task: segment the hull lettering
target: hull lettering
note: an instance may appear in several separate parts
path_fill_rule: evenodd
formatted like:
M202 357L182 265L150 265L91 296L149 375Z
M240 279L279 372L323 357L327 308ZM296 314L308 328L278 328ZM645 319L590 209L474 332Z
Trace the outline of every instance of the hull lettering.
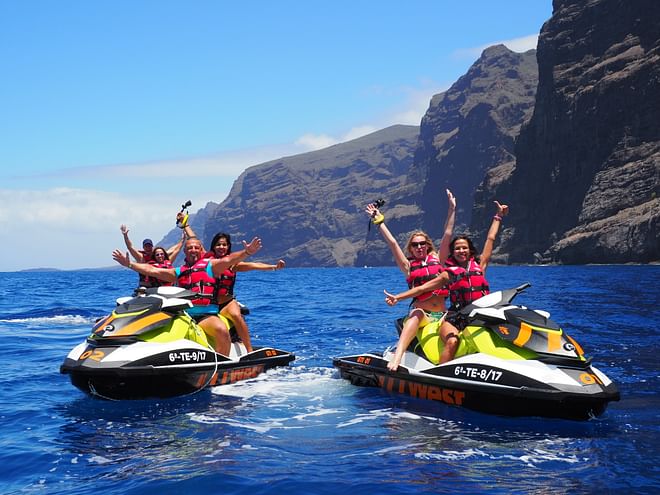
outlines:
M466 394L465 392L453 389L419 383L407 380L403 380L387 376L379 375L378 379L380 387L391 393L393 391L397 391L398 393L410 395L411 397L428 400L432 400L460 406L463 404Z

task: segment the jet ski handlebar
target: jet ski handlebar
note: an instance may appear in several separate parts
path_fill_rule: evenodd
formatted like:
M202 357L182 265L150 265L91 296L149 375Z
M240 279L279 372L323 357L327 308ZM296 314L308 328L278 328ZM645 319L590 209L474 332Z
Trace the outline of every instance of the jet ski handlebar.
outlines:
M528 282L525 283L515 288L516 292L518 293L522 292L528 288L532 286L532 284Z
M481 308L492 307L500 305L508 305L518 294L531 287L531 283L527 282L517 287L493 292L492 292L474 301L470 304L459 310L459 313L467 316L471 314L473 310Z

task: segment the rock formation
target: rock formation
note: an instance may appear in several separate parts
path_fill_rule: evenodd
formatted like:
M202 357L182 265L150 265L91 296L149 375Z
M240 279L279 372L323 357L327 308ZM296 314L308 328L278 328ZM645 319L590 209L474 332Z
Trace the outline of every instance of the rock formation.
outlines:
M542 253L546 259L567 263L591 263L646 262L660 259L660 71L660 2L653 0L554 0L552 18L543 26L538 43L539 84L533 117L522 129L516 147L517 164L510 178L487 190L482 197L482 206L494 197L507 197L511 206L509 237L501 247L515 263L531 261L534 252Z

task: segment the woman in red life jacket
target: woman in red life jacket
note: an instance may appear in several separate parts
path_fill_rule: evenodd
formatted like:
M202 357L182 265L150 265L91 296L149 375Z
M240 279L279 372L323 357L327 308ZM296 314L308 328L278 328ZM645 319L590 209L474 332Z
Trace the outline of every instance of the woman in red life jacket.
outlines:
M450 254L445 263L445 269L448 276L448 284L443 280L432 280L420 286L397 295L387 294L386 302L392 306L398 301L406 298L415 297L419 294L442 287L448 287L450 296L452 313L448 318L456 327L460 328L464 327L464 322L458 320L456 312L473 301L489 293L489 286L485 277L485 273L491 257L494 244L502 220L508 213L508 206L495 201L497 211L492 220L482 252L478 255L472 240L466 236L457 236L450 243Z
M172 268L173 265L165 248L158 246L152 249L152 259L148 263L153 266L160 268ZM173 283L163 281L156 278L143 275L140 274L140 278L141 282L140 286L147 287L172 286Z
M212 303L215 297L214 289L218 279L226 269L258 251L261 247L261 240L255 237L249 244L243 241L244 249L220 259L203 259L204 251L201 241L196 236L186 240L184 247L185 264L178 268L160 268L148 263L132 263L128 254L117 250L113 251L112 256L118 263L141 274L185 287L196 293L199 297L191 302L196 305L203 306ZM210 314L197 319L199 326L208 334L215 338L216 351L226 356L229 352L231 344L228 329L217 314Z
M442 262L448 253L449 237L444 235L441 244L440 254L436 253L432 240L424 231L417 231L410 235L405 247L408 257L399 246L396 240L384 223L384 217L375 204L368 204L365 211L372 217L372 223L376 224L389 247L399 268L404 274L410 288L422 286L430 280L436 280L443 271ZM458 332L454 326L445 320L446 312L445 299L448 293L441 285L437 285L434 289L417 293L401 332L394 356L388 365L388 369L395 371L398 367L405 351L416 334L418 328L435 320L442 321L439 330L445 345L441 358L441 362L452 360L458 346ZM447 190L449 204L448 215L444 231L450 234L453 227L455 212L455 201L451 192Z

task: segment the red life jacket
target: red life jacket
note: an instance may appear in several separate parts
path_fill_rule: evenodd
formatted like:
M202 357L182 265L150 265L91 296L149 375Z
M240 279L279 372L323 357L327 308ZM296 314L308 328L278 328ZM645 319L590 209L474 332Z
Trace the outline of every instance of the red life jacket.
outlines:
M148 287L171 286L174 284L170 282L166 282L154 277L151 277L140 274L140 286ZM173 267L172 263L168 260L166 260L162 263L158 263L154 260L152 260L147 263L158 268L171 268Z
M467 305L485 295L489 294L489 286L487 281L484 276L481 268L474 258L469 258L467 270L457 264L451 256L445 263L445 269L449 273L450 277L449 293L451 302L454 309L458 309Z
M216 295L217 279L213 276L209 258L202 258L192 265L185 264L177 269L177 286L189 289L200 296L192 301L193 305L204 306L215 302Z
M234 288L236 280L236 273L229 268L228 268L216 279L218 284L217 287L217 295L219 296L234 295ZM210 251L204 254L204 258L215 258L214 252Z
M218 279L217 295L221 296L232 295L234 294L234 287L236 280L236 272L235 272L228 268L221 275Z
M435 254L428 254L424 260L409 259L410 267L410 273L406 280L408 284L409 288L417 287L438 276L444 269L438 258ZM435 294L446 298L449 293L448 289L438 289L428 292L416 297L415 300L422 301L429 299Z
M151 278L147 276L142 274L138 274L139 276L139 281L138 286L147 288L154 287L161 285L158 279ZM139 250L143 258L142 262L152 264L153 260L152 256L147 254L145 251Z

